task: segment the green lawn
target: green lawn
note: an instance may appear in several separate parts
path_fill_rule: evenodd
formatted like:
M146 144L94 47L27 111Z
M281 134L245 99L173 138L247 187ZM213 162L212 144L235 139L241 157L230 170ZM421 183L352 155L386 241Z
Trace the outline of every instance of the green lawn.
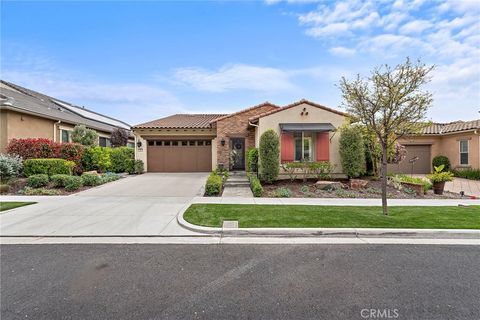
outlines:
M20 207L33 204L37 202L0 202L0 212L1 212L19 207Z
M389 207L389 216L382 215L381 207L363 206L321 206L299 205L248 205L214 204L193 204L187 210L184 215L185 220L193 224L212 227L221 227L223 220L239 220L239 227L310 227L324 227L387 228L419 228L480 229L480 206L458 207Z

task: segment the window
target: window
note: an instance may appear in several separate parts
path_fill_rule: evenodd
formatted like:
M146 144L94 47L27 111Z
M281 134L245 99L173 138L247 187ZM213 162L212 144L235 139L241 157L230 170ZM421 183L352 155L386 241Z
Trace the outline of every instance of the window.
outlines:
M188 141L182 141L181 144L183 146L187 146L188 145Z
M61 141L62 143L66 143L70 142L70 138L71 132L67 130L63 130L62 128L61 133Z
M111 147L111 143L109 138L103 137L99 137L99 146L104 147Z
M148 145L150 146L154 146L155 145L155 141L148 141Z
M300 132L296 132L294 133L295 155L295 161L310 160L311 160L312 156L312 137L310 133Z
M170 146L171 145L171 141L164 141L164 146Z
M189 146L195 146L195 141L191 140L190 142L189 140Z
M469 145L468 140L460 140L460 165L467 165L469 164L468 160L469 150Z

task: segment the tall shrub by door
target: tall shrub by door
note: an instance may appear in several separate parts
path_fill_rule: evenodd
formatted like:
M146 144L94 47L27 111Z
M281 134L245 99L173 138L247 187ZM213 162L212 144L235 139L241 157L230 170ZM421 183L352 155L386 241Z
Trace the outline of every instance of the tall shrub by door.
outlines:
M349 178L354 178L358 177L364 173L366 168L365 159L365 150L363 138L361 130L359 128L349 125L351 126L345 126L341 128L340 143L340 151L341 161L343 168L344 173L346 173Z
M279 138L277 134L274 130L267 130L262 134L260 138L259 153L259 175L261 180L268 183L271 183L277 179L279 174Z

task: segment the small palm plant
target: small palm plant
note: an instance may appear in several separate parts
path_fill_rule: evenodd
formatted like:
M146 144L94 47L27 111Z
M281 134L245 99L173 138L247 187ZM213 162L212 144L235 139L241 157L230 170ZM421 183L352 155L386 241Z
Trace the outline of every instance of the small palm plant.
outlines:
M444 190L445 183L453 180L453 175L452 173L447 171L443 171L445 167L443 164L438 166L434 166L434 173L427 175L427 177L431 182L433 185L433 189L435 194L437 194L442 195Z

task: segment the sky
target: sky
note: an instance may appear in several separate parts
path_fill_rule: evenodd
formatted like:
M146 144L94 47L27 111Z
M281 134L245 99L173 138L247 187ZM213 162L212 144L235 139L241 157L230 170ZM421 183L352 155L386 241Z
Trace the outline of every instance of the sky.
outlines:
M286 105L303 98L341 110L341 95L337 85L342 76L351 79L357 74L367 76L374 67L384 64L395 65L409 57L435 66L431 82L425 89L433 93L434 101L427 118L436 122L479 119L480 105L480 1L421 0L365 1L286 1L268 0L264 1L184 1L180 2L148 1L63 1L43 2L1 1L0 26L0 75L3 79L125 121L130 124L137 124L176 113L229 113L268 101L280 105Z

